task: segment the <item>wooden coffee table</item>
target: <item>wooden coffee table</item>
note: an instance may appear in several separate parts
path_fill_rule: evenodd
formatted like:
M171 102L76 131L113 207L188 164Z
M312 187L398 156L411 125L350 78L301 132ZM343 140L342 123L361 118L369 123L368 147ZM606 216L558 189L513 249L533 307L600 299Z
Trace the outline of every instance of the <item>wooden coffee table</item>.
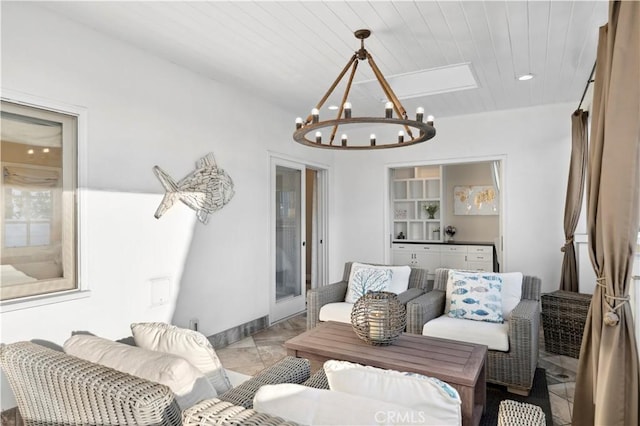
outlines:
M330 359L343 360L376 367L416 373L437 378L448 383L458 391L462 402L462 420L464 426L478 425L485 408L486 394L485 362L487 354L487 346L403 333L391 346L371 346L357 337L350 324L334 322L326 322L285 342L285 346L289 355L315 360L323 362Z

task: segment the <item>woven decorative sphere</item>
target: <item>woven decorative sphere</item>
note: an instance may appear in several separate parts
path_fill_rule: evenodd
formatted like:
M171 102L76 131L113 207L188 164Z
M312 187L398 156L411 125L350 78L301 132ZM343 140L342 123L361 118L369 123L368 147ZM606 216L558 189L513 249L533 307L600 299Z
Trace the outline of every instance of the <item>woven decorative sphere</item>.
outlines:
M380 346L391 345L396 338L404 331L406 324L406 308L398 299L397 295L393 293L384 291L370 291L357 300L353 307L351 314L351 322L356 335L361 339L370 344Z

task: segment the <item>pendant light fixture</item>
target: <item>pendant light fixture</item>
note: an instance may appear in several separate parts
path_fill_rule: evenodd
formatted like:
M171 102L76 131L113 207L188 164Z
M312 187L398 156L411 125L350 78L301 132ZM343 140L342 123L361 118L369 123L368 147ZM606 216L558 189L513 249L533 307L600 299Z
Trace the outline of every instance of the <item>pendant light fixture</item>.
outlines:
M364 40L370 36L371 31L367 29L361 29L354 32L355 37L361 41L361 47L354 54L325 94L306 119L299 117L295 120L296 128L293 137L296 142L309 146L318 148L352 150L380 149L409 146L424 142L434 137L436 133L432 116L428 116L425 123L424 118L424 109L420 107L416 110L415 119L409 119L406 111L379 69L370 53L364 48ZM369 64L387 99L384 108L380 108L381 115L377 117L352 117L352 105L349 99L349 94L359 62L365 60ZM390 140L381 140L372 132L368 141L350 141L346 129L350 125L356 125L360 127L371 124L375 126L392 125L400 129L394 133L394 138ZM321 120L320 113L321 108L350 69L352 69L335 118ZM330 130L325 133L328 137L323 137L322 129Z

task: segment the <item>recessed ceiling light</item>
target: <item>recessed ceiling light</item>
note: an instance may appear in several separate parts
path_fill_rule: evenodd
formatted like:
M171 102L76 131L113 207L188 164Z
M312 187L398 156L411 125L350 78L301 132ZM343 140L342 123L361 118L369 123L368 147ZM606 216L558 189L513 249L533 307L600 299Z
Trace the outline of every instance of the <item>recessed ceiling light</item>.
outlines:
M332 110L338 110L338 106L336 105L331 105L327 107L329 108L327 109Z
M525 81L533 79L533 74L529 74L520 75L518 78L519 81Z

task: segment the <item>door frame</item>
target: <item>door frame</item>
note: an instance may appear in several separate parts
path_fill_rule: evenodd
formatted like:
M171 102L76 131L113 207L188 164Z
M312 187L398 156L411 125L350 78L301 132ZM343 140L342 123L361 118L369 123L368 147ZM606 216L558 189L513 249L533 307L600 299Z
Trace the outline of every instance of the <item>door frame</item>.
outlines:
M507 174L507 155L494 155L492 156L479 156L459 158L439 159L385 164L385 171L384 187L385 195L385 206L383 214L384 226L384 259L387 264L392 264L392 245L393 239L390 214L392 210L391 189L390 185L392 169L406 167L433 166L444 166L456 164L466 164L496 161L500 161L500 178L501 176L500 188L499 242L500 246L495 249L501 251L501 258L500 271L508 270L508 251L506 245L507 240L506 235L506 209L508 201L506 198L508 181L504 178Z
M318 231L317 230L316 248L318 257L317 286L327 285L329 268L328 259L328 244L329 226L328 222L329 202L329 176L330 168L326 165L308 161L274 152L269 152L269 174L270 178L269 191L269 241L268 245L269 263L268 295L269 299L269 325L306 311L306 289L305 246L301 245L301 294L303 301L301 305L284 315L279 312L276 300L275 284L276 276L276 253L275 246L276 242L275 223L275 191L276 187L275 176L276 165L298 169L302 171L301 180L301 188L302 196L306 197L305 174L305 169L314 169L317 173L317 194L318 198L317 209ZM304 242L305 211L304 198L301 204L302 213L302 241Z
M307 164L307 168L316 171L316 179L317 209L316 213L317 227L317 237L314 243L318 261L315 281L312 277L312 284L315 282L314 288L320 287L328 284L328 193L328 169Z

